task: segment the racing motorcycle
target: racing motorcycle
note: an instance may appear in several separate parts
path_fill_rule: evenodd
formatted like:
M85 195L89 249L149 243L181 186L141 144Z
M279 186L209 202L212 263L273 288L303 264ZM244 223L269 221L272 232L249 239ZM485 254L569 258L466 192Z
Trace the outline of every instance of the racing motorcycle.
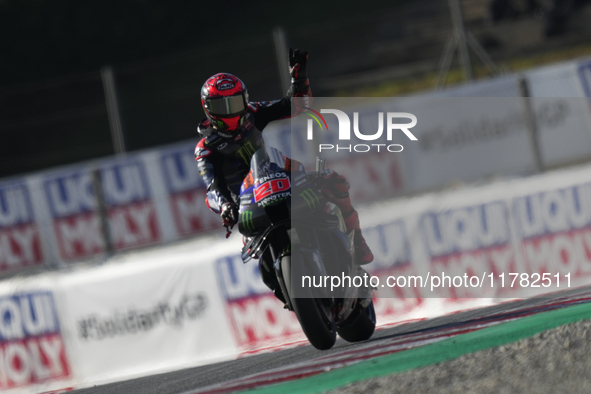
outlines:
M245 244L242 251L242 259L246 263L253 259L266 259L266 266L272 268L268 274L275 283L277 297L285 302L285 308L294 312L307 338L315 348L322 350L331 348L335 344L337 334L346 341L355 342L369 339L374 332L376 319L372 298L372 287L367 285L358 286L359 280L350 282L345 279L364 276L365 271L353 262L354 250L353 234L346 231L342 215L338 207L326 199L320 192L325 160L318 157L316 171L307 172L299 162L288 158L275 148L263 147L256 151L251 159L250 172L241 186L238 229L245 237ZM343 278L343 284L335 287L324 278Z

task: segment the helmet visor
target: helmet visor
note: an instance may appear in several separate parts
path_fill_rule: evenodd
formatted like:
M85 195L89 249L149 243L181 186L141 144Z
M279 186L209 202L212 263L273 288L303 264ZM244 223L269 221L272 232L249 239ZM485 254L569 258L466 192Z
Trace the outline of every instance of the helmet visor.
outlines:
M205 100L205 106L206 110L213 115L223 117L230 117L238 115L244 112L245 106L244 99L242 95L238 95L234 96L217 98L213 98Z

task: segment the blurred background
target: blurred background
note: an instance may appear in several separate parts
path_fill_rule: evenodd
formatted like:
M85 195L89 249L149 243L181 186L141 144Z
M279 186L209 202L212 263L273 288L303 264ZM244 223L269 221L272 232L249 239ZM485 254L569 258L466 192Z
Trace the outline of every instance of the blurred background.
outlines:
M374 175L372 185L357 184L352 191L358 203L436 190L457 182L472 182L492 176L523 175L590 160L589 115L585 101L544 101L544 97L589 97L589 66L583 59L591 54L591 2L580 0L425 0L371 1L362 7L352 2L303 0L288 6L270 1L247 4L243 2L125 1L80 2L74 1L0 0L0 180L0 244L0 275L8 276L35 267L64 267L75 261L103 261L115 251L165 243L219 231L219 221L203 203L204 186L192 157L197 138L196 127L204 116L200 102L200 87L209 76L222 71L236 74L246 83L252 101L280 99L289 86L287 50L289 46L310 51L309 76L315 97L398 97L402 96L537 97L520 113L497 111L495 123L520 118L523 122L504 134L492 133L484 123L476 126L456 117L457 125L443 131L439 125L419 136L420 144L399 157L352 157L346 161L329 155L332 169L364 179L378 168L387 168L386 178ZM274 122L265 133L268 144L290 153L290 121ZM531 154L527 147L537 125L539 136ZM507 153L518 146L510 138L517 138L528 152ZM520 107L520 100L502 105L508 109ZM490 112L483 103L480 123ZM466 107L457 100L453 112ZM516 157L524 163L510 167Z
M125 150L133 151L196 138L196 126L203 116L198 91L206 77L218 72L232 72L244 80L253 100L276 99L283 95L276 53L279 26L285 45L310 51L309 75L314 96L398 96L434 89L437 85L447 41L453 28L449 2L432 0L374 0L361 7L355 2L302 0L288 5L270 1L251 3L236 1L211 2L106 0L98 2L23 0L0 0L0 178L114 154L104 83L111 81L116 96ZM474 79L488 78L494 73L507 73L539 65L591 54L590 4L583 0L460 0L466 28L477 40L496 68L487 67L471 52ZM445 82L449 85L464 80L458 57L453 56Z
M535 273L573 273L573 279L586 284L591 273L591 116L591 0L412 0L252 2L239 1L119 0L87 1L0 0L0 373L0 391L22 388L31 393L130 378L224 360L304 338L298 323L261 281L256 263L244 264L239 253L243 244L238 230L227 240L219 219L204 203L205 189L194 160L197 124L203 119L199 91L206 78L221 71L236 74L246 83L252 101L280 99L287 90L287 49L291 47L310 51L308 75L317 104L336 102L356 111L361 103L361 130L375 130L376 113L396 107L420 115L416 143L406 140L402 154L326 155L329 167L350 178L352 199L359 210L364 234L376 257L367 271L386 275L444 268ZM456 293L441 297L452 309L427 307L420 295L393 292L375 304L379 320L392 322L442 314L463 308ZM288 120L273 123L265 129L266 144L293 153L307 146ZM525 294L511 288L500 296L523 299ZM324 143L336 144L336 133L323 133Z

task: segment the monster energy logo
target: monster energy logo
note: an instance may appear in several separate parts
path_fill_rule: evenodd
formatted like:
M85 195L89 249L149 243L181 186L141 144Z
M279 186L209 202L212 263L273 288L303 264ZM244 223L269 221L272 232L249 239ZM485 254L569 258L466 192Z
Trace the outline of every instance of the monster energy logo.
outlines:
M248 231L254 231L255 229L254 223L252 217L254 212L250 211L243 211L241 215L241 220L243 224L244 229Z
M309 188L300 193L299 195L305 200L311 210L316 208L316 204L320 204L320 201L318 197L314 191L310 188Z
M245 162L247 164L249 164L251 159L255 152L255 150L253 146L251 141L249 141L243 145L237 152Z

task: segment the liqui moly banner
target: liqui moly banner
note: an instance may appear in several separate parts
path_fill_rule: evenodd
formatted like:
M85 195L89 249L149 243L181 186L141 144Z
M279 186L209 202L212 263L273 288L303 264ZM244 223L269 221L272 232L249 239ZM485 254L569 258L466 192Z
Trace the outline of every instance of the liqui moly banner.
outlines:
M591 277L591 184L584 183L570 187L521 196L513 199L514 212L525 266L530 272L557 274L564 276L570 274L569 279L574 281Z
M380 278L380 282L386 283L389 276L409 275L415 272L409 239L405 222L399 219L363 228L363 234L374 255L374 262L364 267L370 275ZM412 288L383 286L377 289L374 305L379 322L390 320L397 320L411 312L421 305L424 301L417 289Z
M186 145L162 151L160 161L166 185L169 195L171 211L173 215L177 233L182 236L189 235L220 227L220 219L207 208L205 200L206 189L194 158L194 144L186 144Z
M0 391L48 383L55 381L67 379L71 376L71 367L65 349L56 307L52 293L43 291L19 293L7 296L0 296Z
M105 246L100 224L100 219L97 213L97 200L94 193L92 172L89 167L51 174L44 177L43 184L52 219L53 229L61 258L66 261L90 256L104 251ZM151 197L145 169L141 161L133 159L108 162L100 165L100 171L105 203L107 208L113 246L117 250L159 242L161 236L154 205Z
M23 182L0 183L0 272L8 271L43 264L44 257L40 239L39 230L33 211L28 186Z
M305 338L295 314L283 308L283 304L275 296L263 282L259 273L257 259L244 264L240 256L234 254L216 259L215 264L218 283L224 297L226 310L236 342L242 352L258 349L280 343L284 343Z
M371 274L384 278L384 271L392 278L398 275L413 275L419 285L395 287L381 279L378 293L396 297L414 297L423 298L432 297L454 299L493 297L522 297L541 294L589 283L591 275L591 180L588 165L581 168L561 171L513 181L500 182L482 187L421 197L394 204L380 216L373 212L360 212L361 223L371 224L366 230L366 238L377 260L369 266ZM386 225L390 230L381 234L376 230ZM385 253L390 247L395 244L398 252Z
M504 201L494 201L478 205L461 207L443 211L428 211L421 215L420 219L421 236L428 259L428 270L436 276L446 271L449 275L461 275L465 274L478 276L505 271L512 272L517 270L514 261L514 247L511 241L511 236L508 210ZM439 293L440 296L449 298L482 296L482 288L474 288L461 287L450 287Z

